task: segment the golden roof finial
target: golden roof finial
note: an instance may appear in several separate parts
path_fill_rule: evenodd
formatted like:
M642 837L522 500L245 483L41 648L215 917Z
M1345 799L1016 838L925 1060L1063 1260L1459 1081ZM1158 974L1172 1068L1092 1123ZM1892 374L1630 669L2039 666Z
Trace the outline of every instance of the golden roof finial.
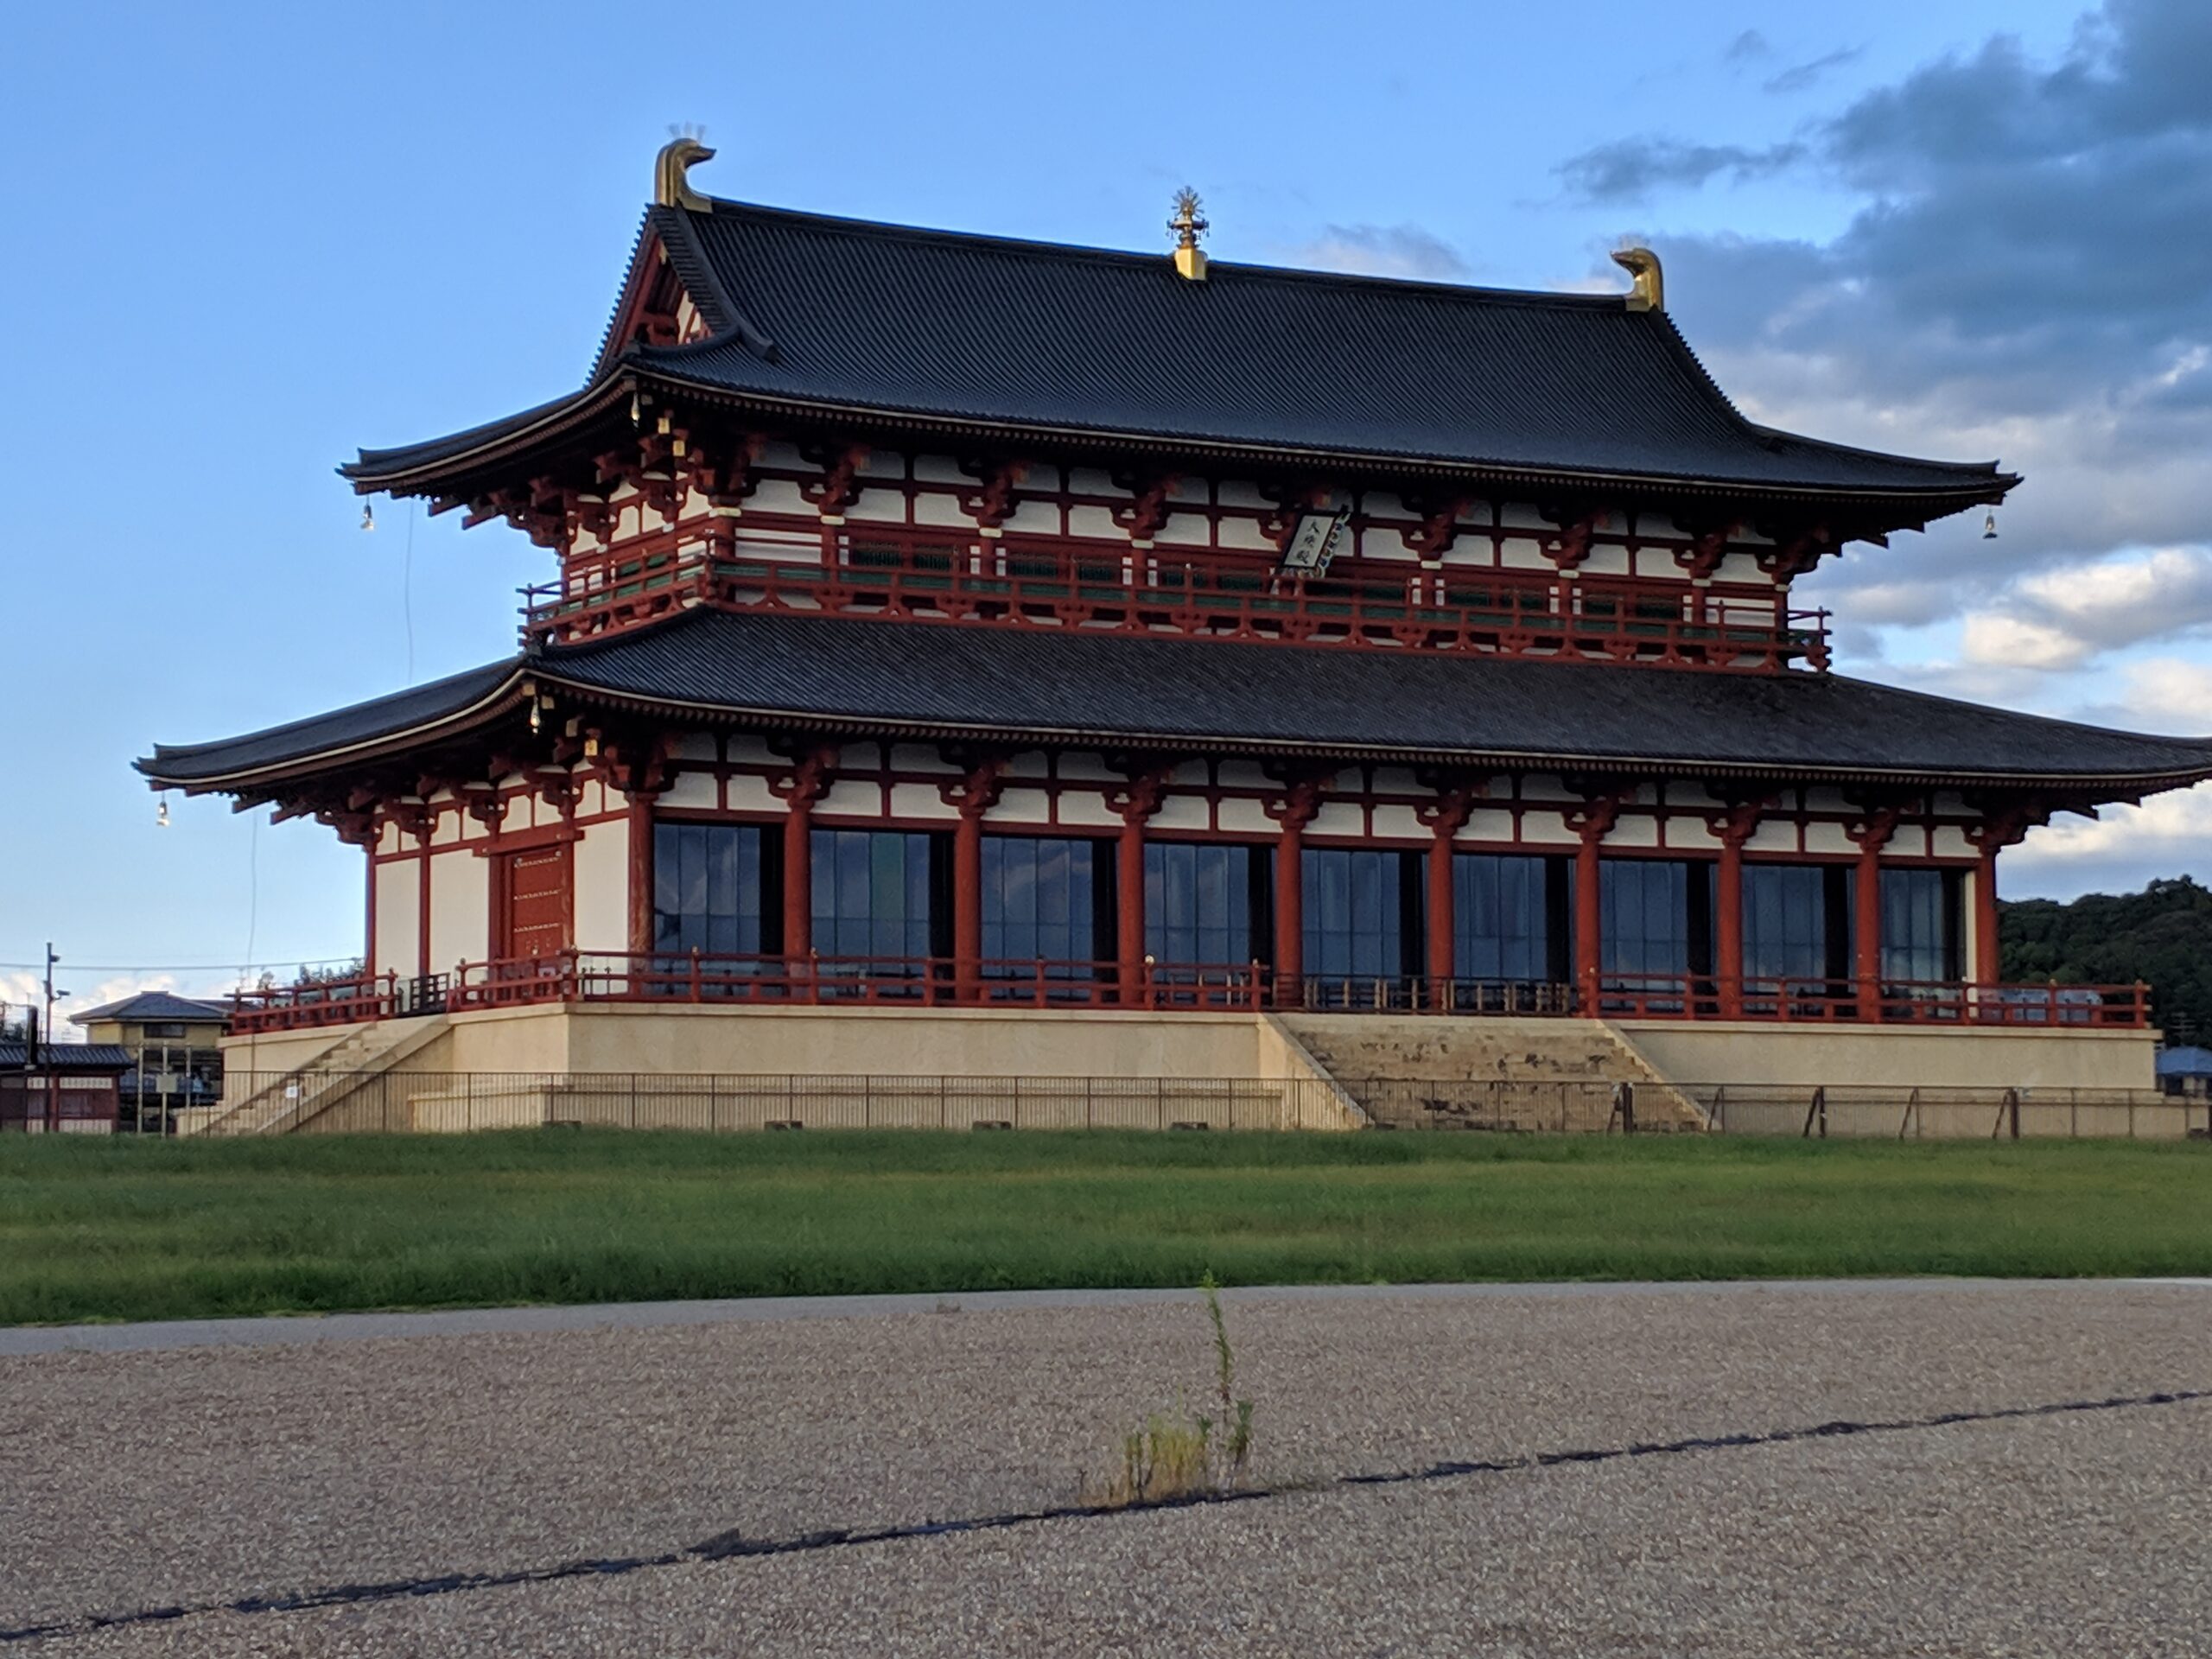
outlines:
M1198 245L1198 238L1211 228L1208 220L1203 216L1201 199L1195 189L1186 185L1177 192L1174 201L1175 215L1168 223L1168 228L1178 234L1178 242L1173 256L1177 272L1190 281L1205 281L1206 276L1206 256Z
M1663 310L1663 275L1658 256L1648 247L1627 245L1611 253L1611 260L1633 275L1634 287L1625 303L1630 311Z
M714 157L715 151L699 142L703 131L689 128L673 130L677 135L657 154L655 167L655 201L659 206L681 207L694 212L711 212L711 202L690 188L687 175L690 167Z

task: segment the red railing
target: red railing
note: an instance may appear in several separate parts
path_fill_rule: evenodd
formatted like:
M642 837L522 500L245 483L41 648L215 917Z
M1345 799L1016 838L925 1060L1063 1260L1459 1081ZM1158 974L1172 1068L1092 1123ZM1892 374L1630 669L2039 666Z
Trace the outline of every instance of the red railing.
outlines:
M396 974L385 973L321 983L234 993L228 1029L235 1034L250 1034L313 1028L389 1018L401 1011L401 981Z
M1030 538L976 539L947 533L874 528L842 533L820 548L800 542L747 541L709 552L671 550L578 560L556 586L527 590L524 638L565 643L625 629L694 607L1111 633L1201 637L1270 643L1478 652L1689 667L1777 671L1801 658L1819 670L1828 664L1826 611L1789 611L1772 592L1497 570L1388 570L1370 563L1325 577L1283 576L1262 562Z
M2017 1027L2144 1028L2152 1023L2147 985L2021 985L1929 981L1885 981L1866 988L1852 981L1749 979L1735 983L1711 976L1606 975L1600 982L1599 1013L1606 1018L1719 1020L1821 1023L1948 1024Z
M1128 983L1116 963L990 960L966 966L946 957L898 958L564 951L543 957L464 964L454 976L416 981L387 974L333 984L241 994L232 1028L239 1033L310 1028L421 1013L583 1001L880 1007L995 1007L1237 1011L1288 1009L1563 1017L1585 1012L1585 1000L1569 985L1541 982L1309 975L1290 985L1262 964L1145 964ZM1852 981L1748 979L1735 983L1708 976L1606 974L1594 1010L1603 1018L1821 1023L1947 1024L2018 1027L2145 1029L2152 1023L2148 987L1986 984L1886 980L1866 996Z
M965 967L948 958L884 958L842 957L710 956L701 953L593 953L568 951L533 958L462 964L446 995L448 1009L463 1010L579 1001L892 1007L986 1007L1255 1009L1266 1002L1266 976L1254 966L1161 964L1147 966L1132 985L1124 986L1118 965L1109 962L986 961Z

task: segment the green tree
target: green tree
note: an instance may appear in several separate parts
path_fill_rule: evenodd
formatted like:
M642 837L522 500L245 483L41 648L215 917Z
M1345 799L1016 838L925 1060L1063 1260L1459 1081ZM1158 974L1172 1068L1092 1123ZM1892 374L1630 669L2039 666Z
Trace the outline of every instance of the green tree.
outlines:
M2172 1040L2194 1042L2212 1040L2212 892L2188 876L2152 881L2144 892L2116 895L2089 893L2068 903L2037 899L2000 905L2001 974L2005 980L2021 982L2149 983L2155 1020Z

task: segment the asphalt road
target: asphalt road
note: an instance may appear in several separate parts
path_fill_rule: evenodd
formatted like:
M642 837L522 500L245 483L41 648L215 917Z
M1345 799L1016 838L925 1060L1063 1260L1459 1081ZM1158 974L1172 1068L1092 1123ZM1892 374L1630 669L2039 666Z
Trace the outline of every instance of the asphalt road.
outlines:
M1256 1400L1254 1497L1189 1509L1050 1518L1145 1413L1210 1388L1211 1332L1195 1298L1051 1298L442 1316L402 1326L290 1321L188 1347L172 1332L0 1333L0 1654L2201 1654L2212 1649L2212 1287L2024 1283L1237 1294L1229 1304L1243 1391Z

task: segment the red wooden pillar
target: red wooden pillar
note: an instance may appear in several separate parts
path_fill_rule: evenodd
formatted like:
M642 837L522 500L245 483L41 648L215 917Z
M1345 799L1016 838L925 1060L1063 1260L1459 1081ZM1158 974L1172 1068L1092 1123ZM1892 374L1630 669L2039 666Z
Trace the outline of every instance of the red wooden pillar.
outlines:
M1438 828L1428 849L1425 952L1425 972L1429 982L1428 1000L1433 1006L1446 1006L1450 997L1449 988L1455 976L1455 941L1456 925L1452 843L1456 831Z
M1716 871L1715 967L1719 1014L1724 1019L1740 1019L1744 1009L1743 849L1757 827L1766 800L1732 803L1727 810L1707 820L1720 845Z
M2047 822L2052 807L2050 803L2030 800L1987 806L1982 823L1967 830L1966 837L1980 855L1975 872L1973 917L1974 966L1972 978L1983 985L1993 985L2001 982L2001 949L1996 890L1996 863L2000 849L2021 842L2030 827Z
M1599 847L1616 821L1623 798L1618 795L1596 795L1565 815L1567 826L1580 836L1575 859L1574 949L1575 981L1580 1013L1595 1018L1600 1010L1602 972L1602 926Z
M1452 1006L1452 987L1456 976L1455 946L1456 932L1453 842L1485 787L1479 780L1440 787L1436 801L1416 809L1419 820L1432 830L1433 838L1427 851L1425 961L1428 1006L1442 1008Z
M1266 802L1266 811L1281 826L1275 852L1274 983L1276 1007L1303 1006L1303 963L1302 864L1303 833L1318 811L1327 781L1320 778L1302 778L1292 783L1282 796Z
M833 781L838 753L834 747L822 747L802 751L791 769L770 778L770 788L787 806L783 837L782 952L789 963L800 963L811 956L811 810Z
M629 794L627 801L628 861L628 950L634 956L648 956L653 949L655 904L654 823L652 809L658 793L640 789Z
M1902 809L1892 806L1872 810L1861 821L1847 826L1847 832L1859 849L1855 882L1853 929L1853 971L1858 1015L1863 1020L1878 1020L1882 1014L1882 958L1880 870L1879 855L1893 836Z
M980 996L982 927L982 819L999 798L1006 762L1002 756L969 760L962 779L939 786L940 798L957 810L953 846L953 890L954 982L956 1000L962 1002L978 1001Z
M1739 838L1723 837L1716 872L1715 963L1719 1017L1726 1019L1740 1019L1743 1010L1743 842Z
M1169 772L1167 767L1132 774L1126 784L1106 791L1107 805L1122 816L1122 828L1117 838L1116 874L1116 957L1120 1001L1125 1006L1137 1007L1146 1000L1147 975L1145 957L1145 825L1162 801Z

